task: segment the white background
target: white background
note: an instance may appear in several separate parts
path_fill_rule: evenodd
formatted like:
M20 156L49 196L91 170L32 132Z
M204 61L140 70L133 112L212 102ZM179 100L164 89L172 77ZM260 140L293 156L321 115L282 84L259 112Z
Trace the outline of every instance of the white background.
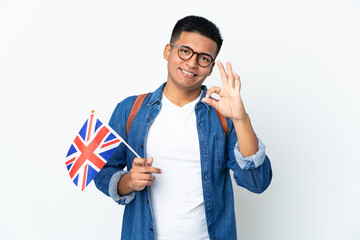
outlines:
M247 240L330 239L353 240L360 239L360 160L358 148L360 141L360 69L360 4L359 0L239 1L101 1L0 0L0 140L1 154L0 177L0 239L120 239L123 207L116 204L96 189L93 183L81 193L70 180L64 163L66 154L72 141L93 108L104 122L108 121L116 104L126 96L155 90L166 78L166 61L161 57L164 47L177 20L189 14L201 15L215 22L221 29L225 41L218 59L231 62L242 79L242 95L257 134L266 145L273 169L273 180L269 188L259 196L241 188L235 188L238 238ZM208 86L220 85L219 71L215 69L211 77L205 82Z

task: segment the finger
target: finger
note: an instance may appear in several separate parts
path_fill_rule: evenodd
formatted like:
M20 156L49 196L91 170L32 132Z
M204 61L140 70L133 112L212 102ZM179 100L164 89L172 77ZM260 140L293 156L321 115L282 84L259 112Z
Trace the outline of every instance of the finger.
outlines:
M146 164L149 166L151 166L153 162L153 157L148 157L146 160Z
M148 173L152 173L161 174L162 172L162 170L158 168L149 166L146 166L145 168L144 166L141 172Z
M155 180L157 178L151 174L147 173L136 173L138 174L134 174L133 177L134 180L133 181L144 185L141 186L151 185Z
M138 180L137 185L138 183L139 187L147 186L151 186L153 183L153 181L142 180Z
M224 67L220 60L218 62L217 60L217 65L219 69L222 82L222 86L228 85L227 84L227 80L228 76L227 75Z
M211 87L211 88L207 90L206 94L206 98L210 98L213 93L215 93L220 94L221 88L216 86L215 86Z
M218 100L216 99L211 98L211 96L214 92L215 93L220 95L221 88L216 86L215 86L211 87L211 88L207 90L206 96L202 99L202 101L215 108L216 110L218 105Z
M235 85L236 90L240 91L241 86L241 82L240 77L237 73L234 73Z
M132 165L135 166L145 166L147 161L145 160L147 159L141 158L134 158L133 163Z
M161 169L149 166L133 166L130 170L131 173L134 174L153 174L151 173L161 174L162 172L162 170Z
M155 181L155 176L154 176L150 174L136 174L133 176L135 181Z
M217 110L218 100L210 98L205 97L205 98L202 99L202 101L213 107Z
M143 180L135 180L133 184L134 184L134 188L136 191L140 191L144 189L147 186L151 186L153 183L153 181Z
M131 174L132 184L135 189L135 190L139 191L143 190L145 186L149 186L155 181L156 177L150 174L146 174L136 173L136 172Z
M234 80L232 67L230 62L227 62L226 65L228 77L228 84L233 87L234 87Z

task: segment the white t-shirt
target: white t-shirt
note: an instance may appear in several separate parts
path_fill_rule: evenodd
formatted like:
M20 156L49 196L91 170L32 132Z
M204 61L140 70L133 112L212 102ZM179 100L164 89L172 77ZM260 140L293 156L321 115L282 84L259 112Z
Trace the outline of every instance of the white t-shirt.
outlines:
M161 240L192 239L197 240L209 239L206 221L202 186L199 142L196 123L195 106L200 99L201 94L196 100L181 107L174 104L163 95L162 100L162 108L149 130L146 142L146 157L152 156L154 159L153 166L162 169L162 174L154 174L156 179L150 187L150 198L153 216L154 215L156 239Z

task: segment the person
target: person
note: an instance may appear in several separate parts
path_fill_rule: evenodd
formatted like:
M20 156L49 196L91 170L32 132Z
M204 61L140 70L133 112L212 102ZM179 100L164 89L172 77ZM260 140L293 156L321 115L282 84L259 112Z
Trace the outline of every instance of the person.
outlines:
M119 204L126 205L123 216L122 239L236 239L236 229L233 192L230 174L230 168L237 184L255 193L261 193L269 186L272 176L271 164L265 153L265 146L257 137L253 130L249 116L245 110L240 93L241 84L239 75L233 72L231 64L227 62L225 67L220 61L214 63L222 45L222 39L218 27L207 19L197 16L187 16L176 23L171 36L170 43L166 44L163 55L168 69L167 81L155 91L147 95L132 123L129 134L126 129L127 118L137 96L129 97L119 103L112 114L109 124L142 158L138 158L121 143L108 162L95 178L96 187ZM222 87L212 87L208 89L202 83L212 72L216 63L221 75ZM228 133L224 132L217 111L226 118ZM211 98L212 94L218 94L220 99ZM126 166L128 171L123 170Z

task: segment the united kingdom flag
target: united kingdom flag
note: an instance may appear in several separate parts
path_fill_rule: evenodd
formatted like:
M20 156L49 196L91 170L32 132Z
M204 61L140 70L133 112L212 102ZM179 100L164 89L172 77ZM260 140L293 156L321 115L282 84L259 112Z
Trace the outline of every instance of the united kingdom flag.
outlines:
M102 168L111 156L120 143L124 142L122 138L117 134L108 126L104 124L92 114L87 120L71 145L66 157L66 165L70 176L75 185L83 191Z

